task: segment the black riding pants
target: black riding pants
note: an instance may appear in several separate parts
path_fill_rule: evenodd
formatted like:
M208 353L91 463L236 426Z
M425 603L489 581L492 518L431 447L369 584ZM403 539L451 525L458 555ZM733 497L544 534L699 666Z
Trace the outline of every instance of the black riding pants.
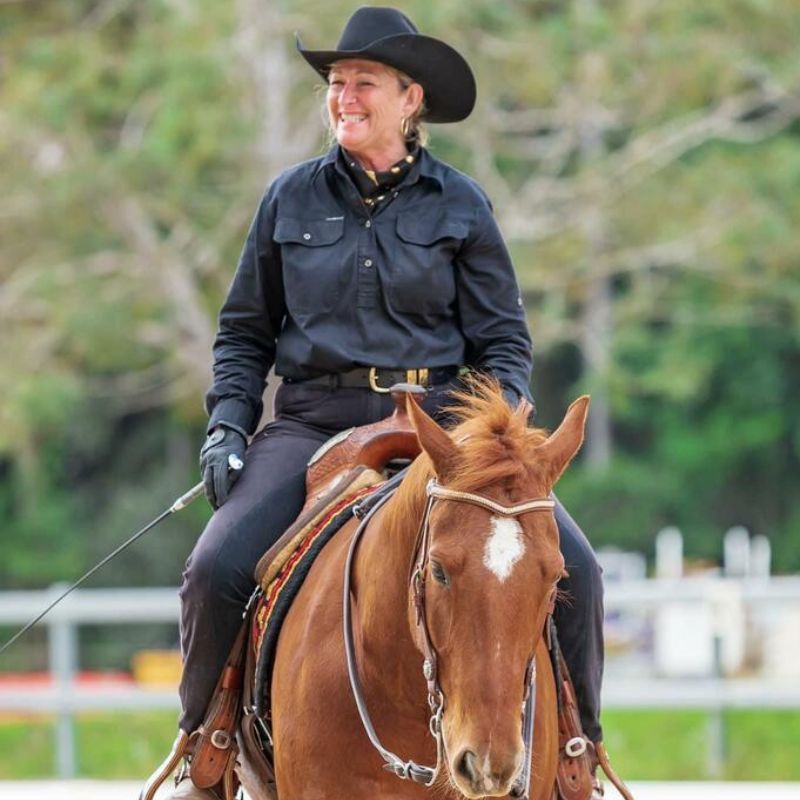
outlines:
M245 468L225 504L213 515L187 561L180 590L181 606L181 637L184 668L180 691L183 712L179 726L188 733L198 728L241 623L243 610L255 587L254 570L259 559L295 519L305 501L305 471L308 460L327 439L345 428L375 422L389 415L394 407L390 397L365 389L337 389L305 384L283 384L276 393L275 420L264 427L253 439L247 451ZM569 599L555 611L560 643L574 681L586 734L595 741L602 739L599 718L603 655L602 621L603 615L601 571L586 537L559 503L555 514L569 576L561 584ZM438 421L446 422L446 393L450 385L430 390L422 405Z

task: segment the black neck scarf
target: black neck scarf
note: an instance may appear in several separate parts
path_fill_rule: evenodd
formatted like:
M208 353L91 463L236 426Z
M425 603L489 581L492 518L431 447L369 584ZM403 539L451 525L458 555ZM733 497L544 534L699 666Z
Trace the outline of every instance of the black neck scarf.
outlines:
M418 157L419 147L417 142L409 143L409 153L385 171L374 171L363 168L356 159L349 154L344 148L340 148L340 152L345 168L353 180L365 205L372 210L385 199L393 189L401 183L408 173Z

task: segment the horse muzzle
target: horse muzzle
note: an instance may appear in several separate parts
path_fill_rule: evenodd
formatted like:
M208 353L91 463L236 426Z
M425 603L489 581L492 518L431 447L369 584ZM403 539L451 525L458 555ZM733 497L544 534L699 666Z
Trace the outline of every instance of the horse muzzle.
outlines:
M504 797L508 795L521 770L524 757L524 750L519 748L504 755L489 752L485 747L482 752L475 752L481 748L472 749L468 746L461 749L452 759L450 765L451 778L459 791L468 798L497 797Z

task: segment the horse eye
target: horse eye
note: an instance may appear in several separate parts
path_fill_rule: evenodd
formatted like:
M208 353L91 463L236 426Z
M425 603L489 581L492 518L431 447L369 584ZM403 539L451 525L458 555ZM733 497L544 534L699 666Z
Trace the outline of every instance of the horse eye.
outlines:
M444 586L449 586L450 583L449 578L444 568L439 562L431 561L430 567L433 578L440 584Z

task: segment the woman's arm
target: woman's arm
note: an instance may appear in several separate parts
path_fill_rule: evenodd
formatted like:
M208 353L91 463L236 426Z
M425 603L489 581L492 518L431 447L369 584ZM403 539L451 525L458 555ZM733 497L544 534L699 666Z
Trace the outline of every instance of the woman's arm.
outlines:
M273 242L275 206L269 191L261 201L252 223L226 300L219 314L218 330L213 348L213 384L206 396L205 404L209 417L208 430L223 423L248 435L254 431L262 412L262 397L266 384L266 376L275 359L276 343L285 313L285 304L279 247Z
M456 259L457 301L462 331L467 343L467 366L493 374L501 382L508 400L514 404L522 397L532 401L530 386L533 362L531 337L528 330L520 292L509 254L495 220L488 200L482 195L476 199L474 218L468 235Z

